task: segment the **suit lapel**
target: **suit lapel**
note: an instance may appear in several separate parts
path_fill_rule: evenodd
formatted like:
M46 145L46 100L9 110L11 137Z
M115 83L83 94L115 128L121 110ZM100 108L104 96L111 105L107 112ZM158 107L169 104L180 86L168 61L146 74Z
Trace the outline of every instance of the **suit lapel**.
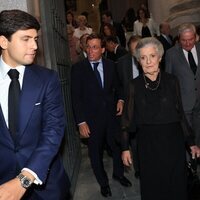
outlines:
M25 70L23 82L23 86L21 96L20 105L19 120L20 118L19 127L19 134L23 134L24 131L27 125L34 107L35 105L35 103L39 103L37 101L39 94L41 85L41 81L38 76L35 72L34 70L34 66L27 66Z
M5 141L2 143L7 143L9 147L10 146L13 146L14 148L14 144L9 131L7 126L5 120L1 106L0 107L0 136L1 134L0 138L0 142L1 140Z
M196 75L196 77L198 73L199 75L200 71L200 45L196 44L196 48L197 58L197 62L198 62Z

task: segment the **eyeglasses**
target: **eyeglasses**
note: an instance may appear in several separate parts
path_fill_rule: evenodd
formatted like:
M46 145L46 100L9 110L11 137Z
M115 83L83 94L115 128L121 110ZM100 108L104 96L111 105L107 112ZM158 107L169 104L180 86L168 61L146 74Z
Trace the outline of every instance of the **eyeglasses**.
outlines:
M100 49L102 47L98 46L87 46L85 47L89 50L93 50L96 51Z

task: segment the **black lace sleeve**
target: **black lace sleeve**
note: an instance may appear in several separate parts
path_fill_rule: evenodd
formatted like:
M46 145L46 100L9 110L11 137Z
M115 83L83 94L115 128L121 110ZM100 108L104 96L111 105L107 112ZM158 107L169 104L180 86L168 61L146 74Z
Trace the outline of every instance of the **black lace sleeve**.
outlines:
M176 80L176 92L178 103L178 105L177 106L180 114L181 120L181 124L185 138L186 143L189 147L190 146L194 145L194 133L192 128L189 124L187 120L184 112L181 98L180 89L179 83L177 79Z
M135 126L133 121L134 107L134 84L132 80L129 84L128 91L126 94L125 100L123 113L122 116L121 125L122 129L121 136L121 143L122 151L130 149L129 148L129 133L135 131Z

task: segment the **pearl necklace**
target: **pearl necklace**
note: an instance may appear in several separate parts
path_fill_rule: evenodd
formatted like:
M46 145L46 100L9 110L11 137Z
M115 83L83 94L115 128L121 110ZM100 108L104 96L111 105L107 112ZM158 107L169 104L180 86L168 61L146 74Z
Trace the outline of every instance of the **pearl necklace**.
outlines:
M145 84L145 88L150 90L153 91L157 90L160 84L161 78L161 72L159 72L158 77L157 85L153 88L150 87L148 82L147 81L145 76L143 72L143 76Z

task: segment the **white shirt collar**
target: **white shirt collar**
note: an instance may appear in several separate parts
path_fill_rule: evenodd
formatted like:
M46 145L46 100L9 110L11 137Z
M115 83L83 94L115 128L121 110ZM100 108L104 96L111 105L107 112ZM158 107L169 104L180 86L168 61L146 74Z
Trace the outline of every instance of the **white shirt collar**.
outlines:
M13 68L6 64L3 59L1 55L0 60L0 76L2 79L6 77L9 70ZM21 65L18 66L13 69L16 69L17 69L20 75L18 75L23 77L25 69L25 66Z

